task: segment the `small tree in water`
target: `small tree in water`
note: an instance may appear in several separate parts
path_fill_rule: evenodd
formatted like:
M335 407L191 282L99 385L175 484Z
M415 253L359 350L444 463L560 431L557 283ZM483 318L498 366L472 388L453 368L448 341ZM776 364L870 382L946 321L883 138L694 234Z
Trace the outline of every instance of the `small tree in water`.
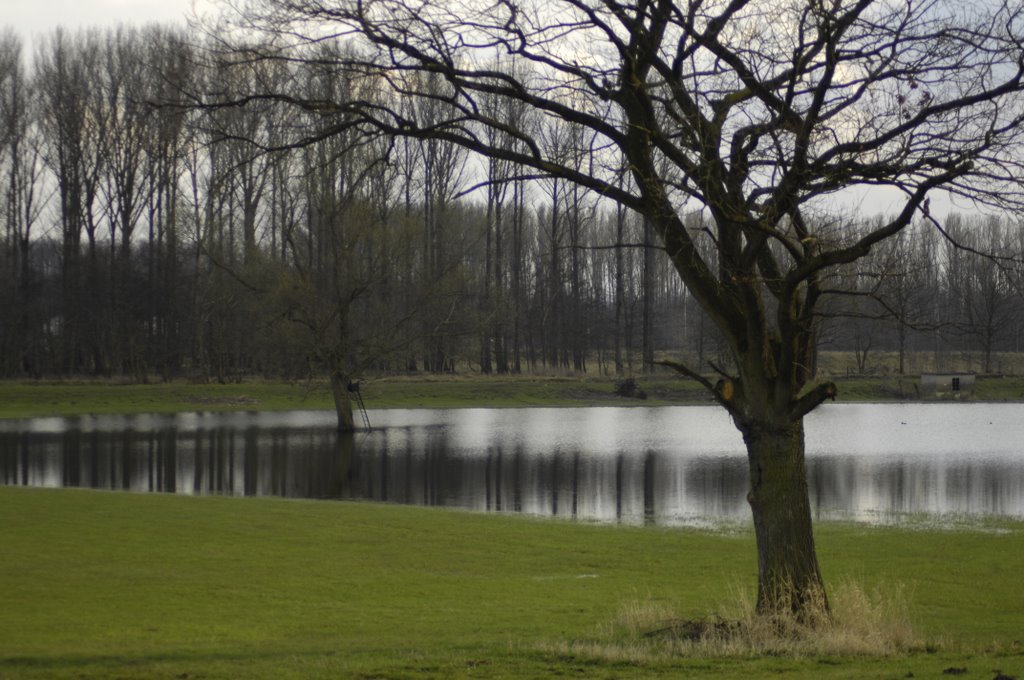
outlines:
M827 276L833 268L865 258L874 245L903 231L918 215L930 220L929 195L941 190L996 206L1019 206L1024 20L1020 4L1004 2L821 0L630 0L498 0L251 0L244 11L246 24L262 30L281 48L254 50L256 57L304 59L304 45L331 36L351 36L354 48L341 66L391 91L395 105L356 99L309 98L290 91L257 93L313 111L351 116L343 129L456 143L483 155L516 163L535 175L572 181L643 215L654 229L681 279L717 327L732 356L717 383L702 377L705 368L673 364L680 372L702 382L732 417L746 444L750 474L749 495L758 549L758 608L802 612L821 602L824 591L813 539L805 469L803 417L835 393L835 385L815 383L812 373L816 318L824 299L836 293ZM859 189L887 190L897 206L895 213L855 235L828 216L835 202ZM534 138L531 121L543 115L560 119L592 140L588 163L565 162ZM445 115L426 120L401 101L443 101ZM536 114L513 119L496 114L496 99ZM687 229L687 211L701 212L711 225L699 231ZM441 77L445 87L424 87L423 72ZM711 257L697 241L705 236L712 241Z

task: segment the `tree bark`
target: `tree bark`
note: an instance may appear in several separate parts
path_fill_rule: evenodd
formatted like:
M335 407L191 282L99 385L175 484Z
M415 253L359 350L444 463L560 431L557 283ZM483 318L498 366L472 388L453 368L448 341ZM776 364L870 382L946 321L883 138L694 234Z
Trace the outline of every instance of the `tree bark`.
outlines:
M800 419L783 426L755 424L742 428L748 455L751 487L747 498L752 510L758 554L758 589L757 610L764 614L780 614L791 612L803 616L813 616L815 612L827 611L828 605L814 544L806 474L803 423Z
M333 370L330 377L330 385L335 404L335 408L337 416L337 432L352 432L356 430L351 394L349 390L350 378L341 371Z

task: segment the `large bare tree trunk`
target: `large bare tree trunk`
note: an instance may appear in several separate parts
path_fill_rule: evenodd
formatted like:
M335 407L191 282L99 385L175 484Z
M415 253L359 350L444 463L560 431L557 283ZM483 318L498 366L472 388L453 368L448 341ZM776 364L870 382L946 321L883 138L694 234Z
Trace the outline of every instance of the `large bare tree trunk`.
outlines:
M814 545L805 463L803 420L780 426L765 426L757 424L743 428L750 470L750 490L747 497L752 510L758 554L758 612L777 614L789 611L810 615L827 609L827 600Z

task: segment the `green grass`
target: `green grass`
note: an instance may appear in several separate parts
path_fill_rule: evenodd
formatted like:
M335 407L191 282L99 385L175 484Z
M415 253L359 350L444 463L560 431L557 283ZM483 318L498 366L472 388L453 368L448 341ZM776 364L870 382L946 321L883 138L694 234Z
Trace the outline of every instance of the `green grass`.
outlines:
M900 655L779 654L678 656L648 650L613 631L625 607L656 607L680 617L704 617L749 592L755 573L753 538L745 530L724 533L598 525L383 505L245 498L193 497L0 487L0 678L374 678L707 677L942 678L946 668L968 668L962 678L994 678L993 669L1024 678L1024 588L1024 523L994 522L964 530L905 530L827 523L818 527L819 552L829 584L855 581L867 592L903 585L922 647Z
M839 401L894 401L919 399L917 387L919 378L908 376L901 381L896 375L886 377L850 377L836 378ZM1016 376L994 377L982 376L978 378L973 400L987 402L1024 401L1024 377Z
M503 377L499 376L455 376L392 378L368 381L362 389L368 405L380 405L384 407L441 407L485 406L500 407L532 406L641 405L660 405L676 403L711 402L703 388L694 381L670 376L659 375L636 377L637 384L646 392L647 399L617 397L614 392L616 378L596 378L536 376Z
M0 417L11 418L62 415L152 413L191 411L323 409L334 408L331 395L325 382L279 382L257 381L235 384L196 384L179 382L142 384L125 384L97 381L0 381ZM516 406L655 405L709 401L695 381L663 376L639 379L649 398L644 400L617 397L614 393L615 379L562 377L419 376L375 379L363 383L362 391L368 408L445 408L475 406L509 407Z
M240 384L205 384L177 383L129 384L98 381L5 381L0 383L0 417L11 418L62 415L154 413L188 411L259 410L283 410L332 407L331 397L325 385L257 381Z
M977 400L988 401L1024 401L1024 377L1012 376L997 378L980 377L977 383L976 394Z
M258 380L239 384L196 384L180 382L144 384L124 384L96 381L33 382L23 381L0 381L0 418L95 414L158 413L192 411L326 409L334 408L329 391L324 382L274 382ZM362 390L368 408L423 408L624 405L655 405L711 403L697 382L666 375L638 376L637 382L647 395L647 400L616 397L614 378L476 376L424 376L372 379L364 383ZM915 379L906 378L901 385L897 377L838 377L838 401L886 401L915 398ZM1024 377L979 378L976 399L984 401L1024 401Z
M313 380L285 382L255 379L236 384L178 382L138 384L115 380L0 381L0 418L95 414L126 414L152 412L323 409L334 408L326 381L321 376ZM662 405L712 402L708 394L696 381L684 379L664 367L651 374L639 372L633 377L648 399L622 398L613 393L618 378L593 372L583 375L480 375L468 366L457 375L420 374L405 376L370 377L362 386L368 408L422 408L620 405ZM838 383L838 401L888 401L917 399L918 373L940 370L975 372L982 366L982 357L976 353L948 352L937 355L932 352L909 352L905 358L906 378L898 377L898 356L893 352L873 352L865 374L859 376L852 352L821 351L819 358L819 376ZM1024 353L996 353L991 362L996 375L979 377L975 399L981 401L1024 401ZM682 359L696 366L701 364L697 357L663 353L657 359Z

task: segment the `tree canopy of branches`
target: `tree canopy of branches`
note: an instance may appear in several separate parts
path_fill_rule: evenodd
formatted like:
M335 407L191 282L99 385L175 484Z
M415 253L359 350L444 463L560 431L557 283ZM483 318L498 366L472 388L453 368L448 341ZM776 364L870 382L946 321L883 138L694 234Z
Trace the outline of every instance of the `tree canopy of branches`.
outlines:
M355 131L448 142L521 168L521 173L582 186L643 216L660 240L681 280L719 330L732 358L715 385L693 366L676 363L676 369L703 382L732 416L746 443L750 473L749 495L758 547L758 604L763 612L786 607L800 613L824 593L813 539L805 473L803 417L836 392L833 384L814 384L810 369L819 309L833 291L829 272L867 256L873 247L907 229L917 215L930 219L929 195L938 190L998 207L1021 203L1022 78L1024 74L1024 8L1017 2L966 3L949 0L629 0L249 0L235 25L268 37L250 58L304 60L313 54L305 48L327 38L351 37L353 49L340 66L373 80L389 95L341 102L282 89L254 91L230 104L268 98L285 101L312 113L344 117L317 137ZM828 210L847 190L859 188L895 190L903 202L896 213L858 234L838 229ZM519 119L495 112L522 109L565 124L562 139L587 139L586 159L559 152ZM690 211L707 215L714 248L703 250L685 218Z

